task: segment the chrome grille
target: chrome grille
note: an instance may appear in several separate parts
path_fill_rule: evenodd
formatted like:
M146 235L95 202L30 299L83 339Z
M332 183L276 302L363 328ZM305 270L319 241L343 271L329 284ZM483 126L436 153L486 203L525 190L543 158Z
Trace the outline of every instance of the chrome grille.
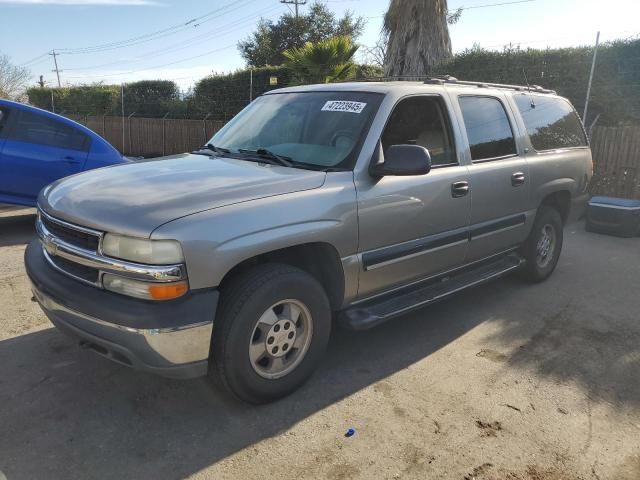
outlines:
M69 258L68 248L94 255L98 251L102 233L83 227L74 225L64 221L54 218L39 209L37 223L37 230L42 242L45 255L50 264L61 272L83 282L96 286L100 286L100 270L92 266L84 265ZM64 246L65 250L59 250Z
M60 221L49 216L39 211L39 220L51 234L69 244L93 252L97 251L99 246L100 236L97 232L93 233L88 229L74 226L66 222Z
M80 281L97 287L102 288L101 277L104 272L150 282L172 282L186 279L185 264L167 265L147 265L104 256L101 251L100 244L104 232L76 225L54 218L39 209L36 229L41 241L44 255L49 263L57 270Z
M97 284L99 279L99 270L94 268L89 267L73 262L61 257L47 255L47 257L52 264L60 270L76 278L92 284Z

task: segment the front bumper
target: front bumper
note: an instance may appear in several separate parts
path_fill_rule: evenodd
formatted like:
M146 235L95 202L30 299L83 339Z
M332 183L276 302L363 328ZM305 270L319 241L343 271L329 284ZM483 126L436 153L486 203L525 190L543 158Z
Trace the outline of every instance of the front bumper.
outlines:
M118 363L172 378L191 378L205 375L207 371L210 344L219 291L211 289L192 292L180 299L166 302L154 302L130 298L81 283L54 269L44 256L41 244L37 239L29 244L25 253L25 264L35 298L53 324L81 340L81 344Z

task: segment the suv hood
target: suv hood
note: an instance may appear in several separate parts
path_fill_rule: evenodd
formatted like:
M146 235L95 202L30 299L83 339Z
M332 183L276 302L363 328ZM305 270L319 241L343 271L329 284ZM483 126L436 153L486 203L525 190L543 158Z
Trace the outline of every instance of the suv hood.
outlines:
M180 217L206 210L261 198L317 188L323 185L326 176L324 172L290 168L227 158L192 154L185 154L170 157L103 168L72 176L54 183L40 194L38 205L53 216L70 222L104 231L147 237L160 225Z

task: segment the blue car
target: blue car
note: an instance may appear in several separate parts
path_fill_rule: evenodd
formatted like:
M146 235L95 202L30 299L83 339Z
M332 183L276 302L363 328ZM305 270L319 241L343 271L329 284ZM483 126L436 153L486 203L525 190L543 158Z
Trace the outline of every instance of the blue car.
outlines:
M130 161L99 135L87 128L71 120L53 113L12 101L0 99L0 203L35 206L38 194L41 189L55 180L83 171L116 164L126 163Z

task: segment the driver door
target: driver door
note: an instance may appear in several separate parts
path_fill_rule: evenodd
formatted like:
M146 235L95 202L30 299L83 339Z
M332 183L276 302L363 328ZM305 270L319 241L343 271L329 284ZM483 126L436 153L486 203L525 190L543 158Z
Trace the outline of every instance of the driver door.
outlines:
M356 180L358 200L359 236L362 267L359 284L359 297L365 297L460 266L465 262L468 246L468 228L471 210L471 195L464 193L464 186L469 180L468 168L458 163L451 125L444 99L438 95L419 95L404 98L396 105L383 132L378 150L381 157L389 146L397 144L418 144L428 149L432 157L432 169L428 174L417 176L387 176L378 179L371 177Z

